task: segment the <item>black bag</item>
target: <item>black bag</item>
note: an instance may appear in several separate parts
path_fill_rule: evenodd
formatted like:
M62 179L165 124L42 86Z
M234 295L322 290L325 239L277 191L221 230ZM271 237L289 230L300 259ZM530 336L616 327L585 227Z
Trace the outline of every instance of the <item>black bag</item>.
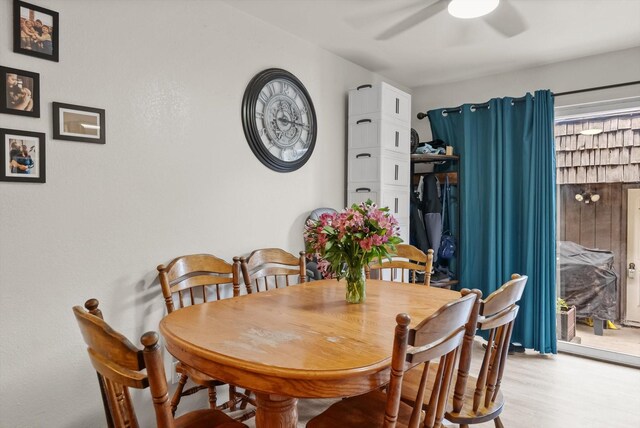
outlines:
M452 236L449 229L450 227L450 222L448 217L449 213L447 209L450 198L450 186L447 175L445 181L445 185L443 193L442 212L443 231L438 252L438 258L443 259L450 259L455 255L456 247L456 242L455 237Z

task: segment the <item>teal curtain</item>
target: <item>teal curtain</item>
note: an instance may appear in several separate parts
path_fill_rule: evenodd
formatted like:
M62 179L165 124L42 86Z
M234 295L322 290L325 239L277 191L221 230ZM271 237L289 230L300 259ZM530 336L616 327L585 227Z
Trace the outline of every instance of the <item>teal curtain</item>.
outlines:
M440 109L428 112L434 139L440 139L453 146L455 153L460 155L459 168L460 250L458 256L460 283L464 287L481 289L485 298L509 279L512 272L529 276L511 340L543 353L556 353L555 312L556 288L555 279L555 172L553 96L549 90L541 90L518 99L498 98L481 105L464 104L459 111Z

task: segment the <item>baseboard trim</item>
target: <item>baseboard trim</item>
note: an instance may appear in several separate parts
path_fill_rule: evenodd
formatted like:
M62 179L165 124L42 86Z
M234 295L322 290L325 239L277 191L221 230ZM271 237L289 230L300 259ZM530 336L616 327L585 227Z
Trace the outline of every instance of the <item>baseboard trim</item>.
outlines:
M557 351L575 355L598 360L636 368L640 368L640 356L610 351L589 347L583 345L561 341L557 341Z

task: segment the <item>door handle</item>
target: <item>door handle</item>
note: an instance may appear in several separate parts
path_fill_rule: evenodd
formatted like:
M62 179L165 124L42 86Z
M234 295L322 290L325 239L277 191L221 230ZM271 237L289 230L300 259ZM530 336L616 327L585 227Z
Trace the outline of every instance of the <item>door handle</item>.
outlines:
M629 263L628 272L628 277L632 279L635 278L636 269L635 268L635 263Z

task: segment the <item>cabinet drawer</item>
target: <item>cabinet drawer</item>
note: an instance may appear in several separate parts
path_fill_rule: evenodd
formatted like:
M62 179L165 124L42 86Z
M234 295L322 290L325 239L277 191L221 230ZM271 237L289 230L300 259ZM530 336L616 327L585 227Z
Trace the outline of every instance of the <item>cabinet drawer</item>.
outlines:
M364 148L379 147L397 152L406 154L410 153L410 128L405 124L395 121L384 119L372 115L369 117L363 117L349 121L348 130L348 143L350 149L359 149Z
M364 183L360 186L356 186L348 189L347 196L347 206L349 207L353 204L359 204L370 200L379 205L380 199L379 200L380 191L379 187L375 186L370 183Z
M383 206L389 207L390 213L397 219L399 223L408 223L409 209L409 194L408 190L394 190L384 189L382 193L380 205Z
M410 123L411 117L411 96L408 94L386 83L382 82L377 84L369 85L362 85L355 89L349 91L349 116L368 114L379 112L384 116L392 118L406 123Z
M350 185L347 192L348 196L348 206L354 203L358 204L370 199L380 207L388 207L390 212L396 219L398 223L409 224L409 193L408 189L398 189L397 187L385 186L381 186L376 183L361 183L359 184Z
M388 115L396 119L406 123L410 123L411 117L411 96L389 85L383 84L381 95L381 106L380 110L383 115Z
M410 160L396 154L387 154L379 149L369 150L361 149L363 150L350 150L348 161L348 179L349 183L369 182L378 182L383 185L409 186L410 164Z

